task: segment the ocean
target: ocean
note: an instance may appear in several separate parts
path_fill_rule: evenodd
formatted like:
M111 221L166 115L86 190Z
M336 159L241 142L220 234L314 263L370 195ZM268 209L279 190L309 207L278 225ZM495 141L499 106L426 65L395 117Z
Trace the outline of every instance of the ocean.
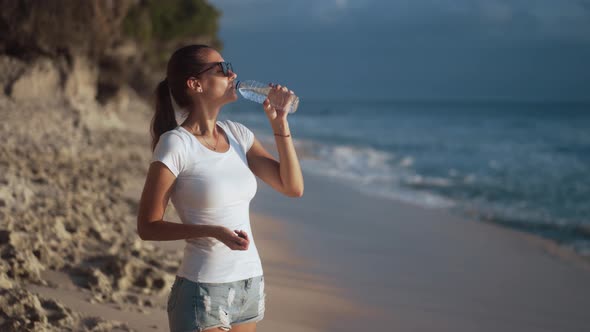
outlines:
M309 172L336 179L368 195L376 195L406 202L428 208L443 208L476 220L496 223L549 238L584 255L590 255L590 103L562 103L454 101L306 101L302 98L298 111L288 116L291 130L296 142L304 147L305 155L299 156L304 173ZM243 123L257 134L259 139L274 142L269 123L260 105L242 100L224 107L219 120L227 118Z

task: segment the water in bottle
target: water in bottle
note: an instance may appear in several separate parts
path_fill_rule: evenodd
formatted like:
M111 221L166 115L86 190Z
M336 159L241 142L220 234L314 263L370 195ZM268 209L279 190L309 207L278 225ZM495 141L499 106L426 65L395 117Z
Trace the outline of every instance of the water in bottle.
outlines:
M236 88L244 98L259 103L263 103L267 96L271 88L268 84L266 84L251 80L245 81L238 81L236 84ZM286 109L288 113L294 113L297 109L299 103L299 99L296 95L292 95L288 98L291 98Z

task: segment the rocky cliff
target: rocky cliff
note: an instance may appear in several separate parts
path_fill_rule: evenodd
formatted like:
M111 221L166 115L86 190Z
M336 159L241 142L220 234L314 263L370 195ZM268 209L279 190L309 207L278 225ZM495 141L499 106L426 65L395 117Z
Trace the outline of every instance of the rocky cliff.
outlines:
M52 0L40 1L0 1L0 86L0 205L0 331L131 331L127 324L83 315L55 300L31 291L33 286L56 291L71 291L66 286L51 281L49 275L65 274L79 294L86 294L86 301L133 308L145 312L157 305L150 298L165 293L171 285L180 253L167 253L139 239L134 229L139 195L136 190L145 176L150 155L148 125L152 110L144 98L155 87L149 81L160 79L162 62L150 55L155 47L172 47L195 38L214 44L216 37L207 32L200 36L191 32L198 24L176 31L156 27L149 35L141 34L129 27L155 26L174 17L179 9L164 7L163 2L122 0L112 1L95 0L81 1ZM204 1L167 1L167 5L196 4L193 14L208 6ZM171 21L183 22L183 17Z

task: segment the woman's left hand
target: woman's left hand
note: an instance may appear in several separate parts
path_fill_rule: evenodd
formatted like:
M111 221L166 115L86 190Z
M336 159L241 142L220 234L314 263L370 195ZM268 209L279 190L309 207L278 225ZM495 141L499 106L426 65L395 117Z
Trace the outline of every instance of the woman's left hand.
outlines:
M276 85L270 83L271 90L269 92L268 96L263 103L263 107L265 112L271 123L285 121L288 113L287 108L290 104L295 95L293 91L288 89L286 86Z

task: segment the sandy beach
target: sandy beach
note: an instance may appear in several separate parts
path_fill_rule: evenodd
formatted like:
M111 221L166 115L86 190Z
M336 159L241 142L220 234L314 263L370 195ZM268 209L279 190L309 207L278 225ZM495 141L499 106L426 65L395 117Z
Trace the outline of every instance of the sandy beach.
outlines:
M335 326L333 330L357 331L365 328L376 329L385 326L390 331L586 331L590 323L586 310L590 304L590 264L573 251L536 236L488 223L460 218L442 210L426 209L387 199L366 196L336 182L306 174L306 195L296 202L274 197L267 189L262 190L253 205L254 213L263 212L272 217L278 217L295 226L306 245L297 247L298 254L315 257L319 264L313 267L314 273L334 278L335 284L347 291L349 297L356 299L357 308L368 308L377 316L365 321L356 320Z
M308 269L308 262L292 254L287 233L288 225L261 215L254 215L253 220L253 228L264 265L267 294L265 318L258 326L258 331L328 331L340 317L357 317L354 301L343 296L343 291L336 286L334 282L312 273ZM116 328L118 321L126 326L120 330L147 331L168 331L166 309L167 292L155 297L135 294L141 300L134 304L117 302L105 303L92 303L92 292L77 287L70 281L70 277L65 273L54 271L42 272L42 278L50 283L51 287L27 284L27 289L44 297L54 299L87 317L98 317L111 323L110 328ZM176 253L182 251L183 242L179 241L155 243L164 250Z
M266 318L258 325L260 331L586 331L590 325L590 272L589 263L568 250L532 235L452 215L443 210L426 209L386 199L368 196L334 181L305 173L305 195L298 199L284 197L259 181L258 192L251 205L252 235L260 251L267 282ZM66 95L53 98L0 98L2 145L0 152L0 183L0 250L3 258L0 267L0 331L167 331L166 300L182 255L183 241L143 242L136 235L135 222L138 203L150 157L148 126L152 110L132 93L117 111ZM170 205L166 220L178 221Z

